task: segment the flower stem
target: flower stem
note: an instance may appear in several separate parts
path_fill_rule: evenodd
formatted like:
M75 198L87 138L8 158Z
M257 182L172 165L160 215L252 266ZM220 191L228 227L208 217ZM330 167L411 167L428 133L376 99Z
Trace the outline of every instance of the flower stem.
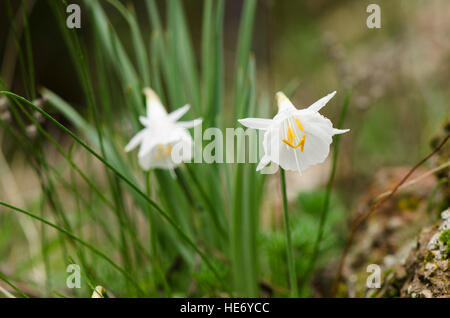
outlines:
M152 208L149 204L148 209L148 216L149 228L150 236L149 234L150 246L150 254L152 258L152 265L151 270L152 278L151 284L153 284L154 290L157 296L158 294L158 283L159 285L158 277L162 283L167 296L167 297L171 297L171 291L162 269L161 265L161 261L159 256L156 229L155 223L156 221L156 216L152 212ZM146 193L150 199L151 197L151 171L149 170L146 174Z
M289 218L287 197L286 190L285 171L282 169L280 169L281 183L283 203L284 216L284 220L286 231L286 240L288 268L289 277L291 292L291 297L298 297L297 281L295 267L295 262L293 256L293 251L291 239L290 223Z

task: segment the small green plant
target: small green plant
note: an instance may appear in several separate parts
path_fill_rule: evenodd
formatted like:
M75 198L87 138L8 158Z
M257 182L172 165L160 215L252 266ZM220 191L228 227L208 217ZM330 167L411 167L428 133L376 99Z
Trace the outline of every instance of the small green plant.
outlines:
M446 250L446 257L448 258L450 255L450 229L444 231L440 234L439 239L444 246L445 246Z

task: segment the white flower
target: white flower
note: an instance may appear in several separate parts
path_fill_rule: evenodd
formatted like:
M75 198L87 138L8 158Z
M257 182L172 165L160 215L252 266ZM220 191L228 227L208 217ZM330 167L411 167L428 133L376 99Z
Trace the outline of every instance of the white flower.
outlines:
M320 99L306 109L297 110L287 97L281 91L276 94L278 106L278 113L273 119L249 118L238 120L243 126L263 130L264 132L263 144L264 154L260 162L257 167L257 170L261 170L271 161L279 165L285 170L302 171L308 168L309 166L323 162L328 156L333 135L347 132L349 129L342 130L333 128L331 121L317 112L334 96L336 91Z
M147 117L141 116L140 121L145 127L134 136L125 148L126 153L140 145L138 156L140 166L145 170L152 168L172 169L180 163L172 157L172 152L175 146L183 151L180 156L181 161L189 161L192 157L193 140L187 129L193 127L202 121L197 119L197 120L185 122L177 121L189 110L190 106L186 105L168 114L155 92L149 88L144 88L144 94L146 95L147 107Z

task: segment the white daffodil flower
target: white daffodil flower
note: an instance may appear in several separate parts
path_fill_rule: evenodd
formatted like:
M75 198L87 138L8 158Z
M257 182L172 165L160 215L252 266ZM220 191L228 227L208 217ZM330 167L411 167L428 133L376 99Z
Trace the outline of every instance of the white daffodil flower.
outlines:
M172 153L175 147L182 150L179 159L184 162L190 160L192 157L193 140L186 128L191 128L201 123L201 119L184 122L178 120L189 110L190 106L186 105L168 114L155 92L149 88L144 88L144 94L146 95L147 109L147 117L142 116L139 118L144 128L134 136L125 148L126 153L140 145L138 156L139 164L145 171L151 168L159 168L172 170L180 163L179 160L174 160Z
M309 166L323 162L328 156L333 135L348 132L349 129L342 130L333 128L331 121L319 113L319 110L324 107L329 100L334 96L336 92L331 93L315 102L307 108L298 110L285 95L285 94L279 91L276 95L278 107L278 113L273 119L251 118L237 120L244 126L264 131L263 146L264 154L260 162L257 167L257 171L261 170L271 161L277 164L286 170L298 171L302 171L308 168Z

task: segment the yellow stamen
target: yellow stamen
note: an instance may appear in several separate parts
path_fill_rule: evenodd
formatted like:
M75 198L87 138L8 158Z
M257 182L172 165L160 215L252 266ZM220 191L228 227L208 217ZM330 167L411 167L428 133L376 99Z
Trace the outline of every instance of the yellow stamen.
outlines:
M296 118L296 122L300 130L303 131L304 130L303 127L298 118Z
M306 134L303 134L303 135L300 141L301 148L301 152L305 151L304 150L304 146L305 142Z
M296 148L301 147L300 149L302 153L304 150L304 146L305 142L306 134L304 134L298 144L296 145L293 144L293 140L295 137L295 135L291 126L288 126L288 140L283 138L282 141L290 147L294 149L298 149ZM300 130L302 131L304 130L303 127L298 119L299 118L296 118L296 122Z
M288 130L288 138L291 143L292 141L295 136L295 135L291 127L289 125Z
M154 160L158 160L159 159L168 157L171 153L172 149L172 145L168 144L166 147L162 145L158 145L158 148L159 152L154 156Z

